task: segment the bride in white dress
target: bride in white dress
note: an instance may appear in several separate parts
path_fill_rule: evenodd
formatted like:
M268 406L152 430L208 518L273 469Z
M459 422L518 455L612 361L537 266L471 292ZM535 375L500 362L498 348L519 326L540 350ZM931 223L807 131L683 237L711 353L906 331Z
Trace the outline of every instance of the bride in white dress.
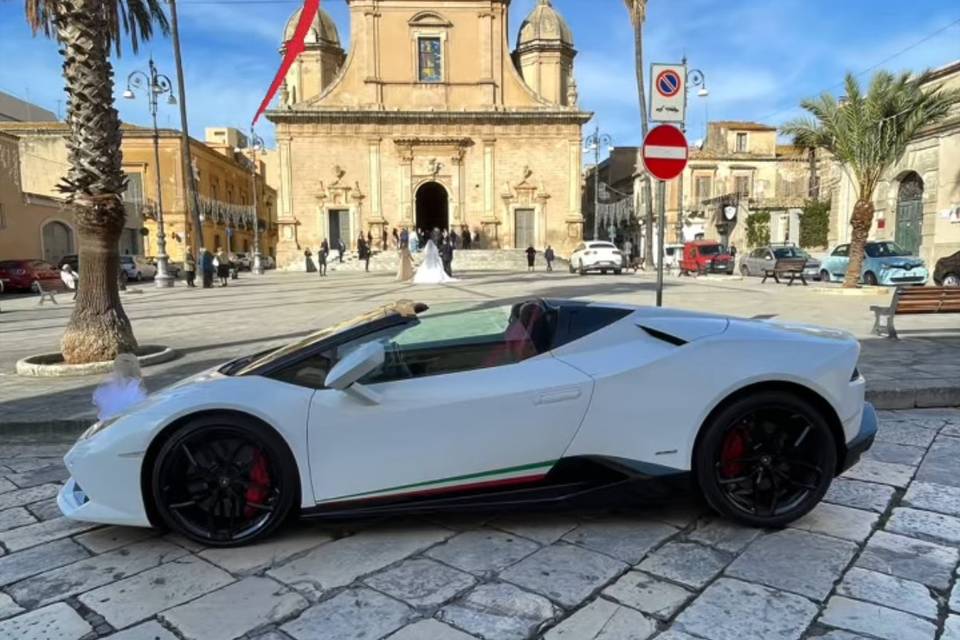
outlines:
M438 249L433 241L429 240L424 249L425 257L422 263L417 269L413 279L414 284L438 284L455 281L455 279L449 276L444 270Z

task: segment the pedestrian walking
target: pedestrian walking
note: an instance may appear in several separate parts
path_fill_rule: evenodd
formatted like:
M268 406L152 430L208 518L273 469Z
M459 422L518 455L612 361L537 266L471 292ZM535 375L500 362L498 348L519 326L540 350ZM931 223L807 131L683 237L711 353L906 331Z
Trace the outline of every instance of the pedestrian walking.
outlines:
M536 249L531 244L525 251L527 259L529 273L535 271L535 257L537 253Z
M555 259L555 253L551 245L548 244L544 253L548 273L553 271L553 262Z
M412 255L413 254L418 253L420 249L420 241L419 234L415 228L409 235L408 247Z
M396 279L399 282L406 282L412 279L415 273L411 255L409 248L405 245L401 245L399 252L400 256L398 271Z
M367 241L361 233L358 239L357 247L358 257L359 259L364 261L365 265L365 271L369 273L369 264L371 251Z
M395 226L392 230L393 246L398 249L400 242L399 232ZM383 248L386 249L386 244Z
M623 253L624 261L624 267L629 268L632 264L633 245L632 240L626 239L624 243L624 249Z
M308 246L304 251L305 265L305 269L307 273L311 273L315 271L316 267L312 257L313 255Z
M195 288L196 270L197 265L193 254L188 250L186 250L184 258L184 270L186 283L189 288Z
M440 250L442 264L445 272L448 276L452 277L452 265L454 253L454 248L452 244L448 239L442 246Z
M227 287L230 275L230 267L228 259L221 248L218 248L214 259L214 264L221 287Z
M471 248L471 233L468 227L462 227L462 245L463 249L468 250Z
M78 291L79 275L72 268L69 264L62 264L60 276L62 281L68 289L73 291L73 299L76 299Z
M338 257L339 263L343 263L344 254L346 250L346 246L342 238L340 238L337 243Z
M327 266L328 256L330 252L329 242L325 238L322 242L318 255L318 269L320 277L325 277L327 274Z
M400 237L399 242L398 249L401 249L405 247L409 249L409 238L410 234L407 228L403 227L400 233Z
M201 259L202 283L203 288L210 288L213 286L213 282L215 269L213 255L207 250L201 247L200 252Z
M373 240L372 231L368 231L366 238L367 244L368 249L372 251L373 244ZM385 244L384 246L384 250L386 248Z

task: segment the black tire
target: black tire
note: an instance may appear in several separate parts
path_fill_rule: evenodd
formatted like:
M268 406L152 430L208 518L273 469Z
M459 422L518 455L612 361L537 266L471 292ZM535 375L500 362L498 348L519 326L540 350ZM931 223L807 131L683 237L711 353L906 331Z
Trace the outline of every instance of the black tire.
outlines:
M135 279L137 282L141 282L143 279L142 273L139 270L136 274Z
M618 269L614 271L615 275L619 275L618 276L622 274L622 269Z
M297 466L286 444L276 433L253 419L235 416L223 417L214 415L191 420L167 439L156 456L151 473L150 489L156 510L164 525L197 543L217 547L240 546L264 539L276 530L292 513L299 491Z
M944 275L942 282L942 286L951 287L960 287L960 273L949 273Z
M740 267L740 271L742 276L745 277L750 277L750 271L747 265L743 264Z
M572 274L576 273L576 270L571 262L568 266L570 274Z
M584 268L583 262L584 261L580 260L579 265L579 270L578 268L579 275L584 276L586 275L586 272Z
M761 391L738 399L718 411L704 427L694 455L694 469L698 483L708 504L722 515L749 526L781 527L805 515L819 503L829 487L837 466L837 451L833 434L825 418L815 406L795 394L784 391Z
M602 274L600 275L605 275L607 274L607 270L605 269L601 269L600 273Z
M870 286L877 286L878 282L876 275L872 272L869 271L864 274L863 281L865 285Z
M827 283L831 282L831 278L830 273L826 270L825 269L820 271L820 281L823 282L827 282Z

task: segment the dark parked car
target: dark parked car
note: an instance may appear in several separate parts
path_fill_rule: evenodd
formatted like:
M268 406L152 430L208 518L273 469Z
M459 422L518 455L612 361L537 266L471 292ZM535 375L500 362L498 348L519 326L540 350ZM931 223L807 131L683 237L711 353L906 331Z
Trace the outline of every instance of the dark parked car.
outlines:
M944 257L937 261L935 267L933 276L935 283L939 286L947 286L956 287L960 286L960 250L952 255Z
M0 260L0 277L4 282L4 290L9 292L16 291L36 291L35 281L39 281L45 289L60 288L62 283L58 269L45 261L33 259Z

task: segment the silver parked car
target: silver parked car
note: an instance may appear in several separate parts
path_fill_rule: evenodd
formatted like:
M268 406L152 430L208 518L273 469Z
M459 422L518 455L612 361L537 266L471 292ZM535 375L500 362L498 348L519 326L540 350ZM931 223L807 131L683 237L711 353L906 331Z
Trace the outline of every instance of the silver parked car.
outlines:
M742 256L739 267L740 272L744 277L763 276L765 269L772 268L776 260L786 258L806 258L807 262L804 267L804 277L819 280L820 262L810 256L807 252L792 244L773 244L757 248Z
M156 266L143 256L137 256L124 255L120 257L120 264L128 279L139 281L155 277L157 271Z

